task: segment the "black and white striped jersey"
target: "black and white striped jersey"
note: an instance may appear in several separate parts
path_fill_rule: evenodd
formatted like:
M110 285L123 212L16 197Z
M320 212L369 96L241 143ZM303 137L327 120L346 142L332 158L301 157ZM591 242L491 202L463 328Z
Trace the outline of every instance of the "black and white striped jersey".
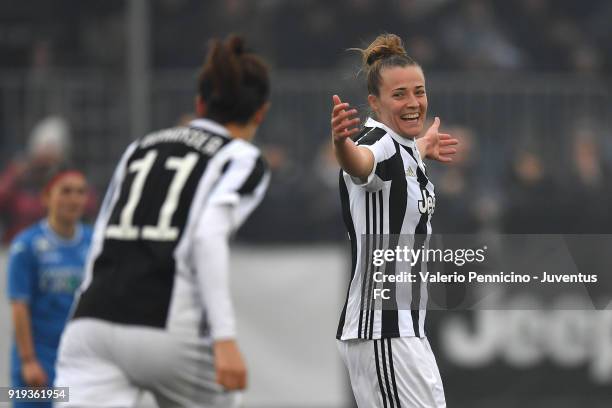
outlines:
M247 141L231 138L225 127L206 119L197 119L185 127L178 127L151 133L133 142L123 155L116 169L96 222L86 273L73 318L90 317L117 323L155 327L200 335L207 324L205 305L198 287L198 273L208 273L206 261L197 256L195 235L214 227L214 220L201 221L210 206L219 205L229 207L232 229L237 229L260 202L268 185L269 175L259 150Z
M419 278L413 283L393 283L380 277L408 273L417 275L424 265L418 263L410 270L409 265L390 263L377 267L371 261L375 250L409 245L415 249L425 245L431 232L431 217L435 208L434 186L430 181L414 140L401 137L387 126L370 118L366 121L364 130L356 137L356 143L371 150L375 159L375 166L367 180L356 179L341 170L339 180L343 215L350 239L352 254L351 277L346 300L341 314L337 335L337 339L372 339L415 336L425 337L424 326L427 301L427 287ZM383 289L388 300L379 296Z

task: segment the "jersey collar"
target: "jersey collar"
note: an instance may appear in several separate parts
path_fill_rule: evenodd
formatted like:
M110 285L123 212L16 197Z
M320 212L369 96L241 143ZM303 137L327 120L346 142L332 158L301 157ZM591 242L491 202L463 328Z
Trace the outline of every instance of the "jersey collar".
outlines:
M204 118L201 118L193 120L189 123L189 127L200 129L222 136L231 137L229 131L225 127L218 123L209 119Z
M386 131L394 140L400 144L415 149L416 145L415 139L406 138L399 135L394 131L390 128L384 124L370 117L369 117L365 123L365 127L373 127L380 128Z
M42 221L42 228L48 238L57 245L68 246L73 246L81 242L83 232L81 223L77 223L75 227L75 232L73 237L69 239L64 238L57 234L51 227L47 219Z

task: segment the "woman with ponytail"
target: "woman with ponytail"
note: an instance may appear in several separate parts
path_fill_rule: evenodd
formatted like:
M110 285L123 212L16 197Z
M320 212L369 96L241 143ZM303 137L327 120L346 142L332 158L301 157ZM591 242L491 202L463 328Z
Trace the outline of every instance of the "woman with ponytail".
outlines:
M72 318L62 338L58 361L56 386L70 387L70 401L60 406L89 407L123 407L134 406L142 390L151 391L159 407L232 407L239 404L240 393L247 386L247 371L237 344L235 322L229 290L229 238L259 204L267 188L269 175L259 150L250 142L267 113L270 88L267 66L254 54L246 50L242 37L230 36L226 41L213 40L199 77L195 108L198 118L188 125L162 130L143 136L129 146L118 164L96 223L86 274Z
M344 218L351 242L353 260L350 283L337 334L338 346L349 372L353 391L359 408L446 407L441 378L424 327L427 298L426 284L420 280L421 263L410 264L388 259L384 262L372 262L382 250L400 248L420 249L427 246L435 204L434 187L427 174L423 158L451 162L457 140L439 131L440 120L436 117L430 128L424 132L428 103L423 70L405 51L398 35L386 34L376 38L365 50L361 50L364 71L367 77L368 102L372 114L360 129L356 111L334 94L331 120L332 140L336 157L342 169L340 175L340 193ZM414 281L401 283L396 279L404 271L415 277Z

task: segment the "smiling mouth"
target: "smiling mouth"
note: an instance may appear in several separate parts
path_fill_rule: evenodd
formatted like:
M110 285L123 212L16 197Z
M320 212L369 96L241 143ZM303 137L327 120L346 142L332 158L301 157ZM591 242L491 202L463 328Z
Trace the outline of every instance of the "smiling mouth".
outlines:
M420 113L416 112L414 113L410 113L400 116L400 119L405 122L410 123L415 123L419 120L420 116Z

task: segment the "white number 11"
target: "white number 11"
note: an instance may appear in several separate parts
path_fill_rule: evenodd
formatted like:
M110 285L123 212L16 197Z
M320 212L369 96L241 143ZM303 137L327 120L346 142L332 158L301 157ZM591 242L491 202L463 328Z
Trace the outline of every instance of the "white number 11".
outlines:
M157 225L153 226L148 225L141 228L133 225L133 217L140 200L147 177L153 166L158 154L156 150L151 150L144 157L131 163L129 167L129 173L136 173L130 190L128 199L120 215L119 225L111 225L106 228L106 238L125 240L135 240L139 238L157 241L171 241L177 239L179 234L179 228L171 226L171 220L178 206L178 202L183 188L198 160L198 154L192 152L183 157L168 157L165 163L165 169L174 170L175 174L170 185L165 199L161 207Z

